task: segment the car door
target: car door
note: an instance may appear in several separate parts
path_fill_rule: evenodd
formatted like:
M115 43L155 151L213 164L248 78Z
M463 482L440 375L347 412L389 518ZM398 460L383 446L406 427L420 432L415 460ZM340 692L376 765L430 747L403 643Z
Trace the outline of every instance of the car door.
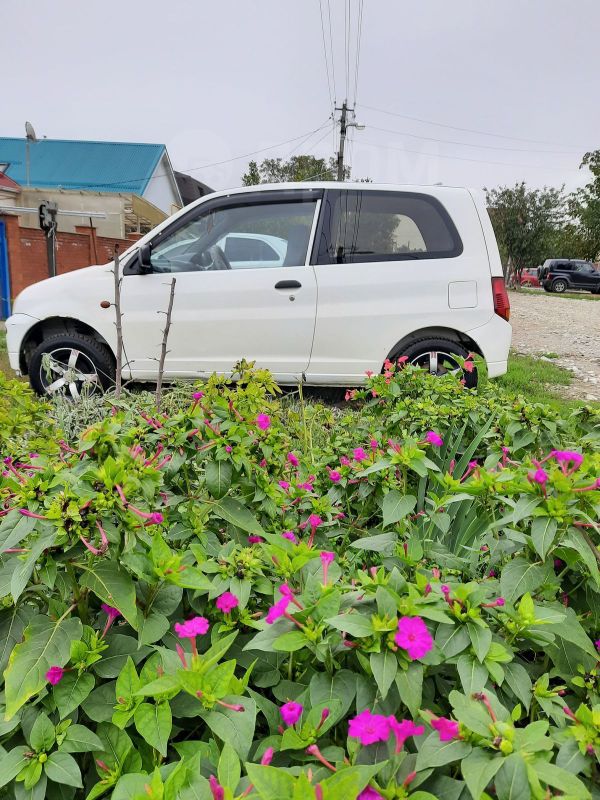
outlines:
M488 257L477 211L471 195L463 190L445 188L443 192L444 206L432 193L375 189L355 190L327 189L323 202L322 220L318 228L315 261L318 291L318 303L314 342L307 378L314 383L356 384L363 380L366 371L379 372L385 358L401 339L424 327L436 326L467 330L486 324L493 315ZM452 219L460 219L462 226L459 234Z
M171 284L175 279L175 291L165 368L165 377L193 378L213 373L230 374L235 363L243 358L257 362L257 366L270 369L279 381L297 381L307 368L313 339L316 309L316 280L307 258L314 231L322 194L319 190L266 190L207 200L161 231L150 241L152 269L144 275L135 259L125 268L122 286L122 306L125 356L133 379L152 379L156 377L160 345ZM236 238L235 260L230 263L221 245ZM281 243L285 253L282 260L273 255L273 242Z
M590 290L594 288L597 282L595 270L588 264L581 264L578 265L574 274L575 284L578 288Z

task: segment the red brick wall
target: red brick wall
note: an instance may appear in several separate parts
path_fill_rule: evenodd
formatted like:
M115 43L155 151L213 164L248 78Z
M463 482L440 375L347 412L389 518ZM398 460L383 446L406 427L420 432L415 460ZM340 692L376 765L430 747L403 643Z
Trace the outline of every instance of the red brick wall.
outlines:
M20 227L17 216L0 215L6 226L11 287L11 294L13 299L27 286L48 277L47 249L45 235L41 230ZM122 253L133 241L97 236L95 230L81 226L76 233L57 232L57 273L61 274L85 267L95 263L106 263L113 259L116 244Z

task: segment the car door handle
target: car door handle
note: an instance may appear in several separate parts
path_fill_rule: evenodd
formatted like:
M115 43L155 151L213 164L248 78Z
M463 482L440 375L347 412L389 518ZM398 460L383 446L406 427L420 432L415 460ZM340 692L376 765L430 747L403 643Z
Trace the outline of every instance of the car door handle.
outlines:
M296 280L281 280L275 284L274 288L284 290L294 289L298 289L302 286L300 282Z

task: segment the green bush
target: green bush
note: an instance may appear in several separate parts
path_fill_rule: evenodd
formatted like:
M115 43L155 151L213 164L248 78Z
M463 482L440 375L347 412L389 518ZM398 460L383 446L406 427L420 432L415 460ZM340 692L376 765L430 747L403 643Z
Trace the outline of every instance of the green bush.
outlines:
M476 394L450 376L437 380L417 369L389 366L341 411L289 397L276 399L270 375L243 367L236 387L214 377L198 390L175 388L157 415L149 395L91 403L76 425L77 410L40 403L20 384L3 382L0 422L4 467L0 491L0 675L0 798L65 800L88 797L223 800L244 797L266 800L359 800L597 797L600 753L599 591L600 415L584 407L565 418L550 409L508 395L490 383Z

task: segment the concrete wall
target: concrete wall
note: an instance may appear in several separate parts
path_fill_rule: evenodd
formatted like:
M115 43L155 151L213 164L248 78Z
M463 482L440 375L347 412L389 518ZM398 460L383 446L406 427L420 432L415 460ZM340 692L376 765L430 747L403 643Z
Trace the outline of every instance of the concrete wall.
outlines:
M99 235L120 238L125 237L124 218L124 205L129 199L129 195L114 193L107 193L27 187L22 187L18 200L18 205L25 207L32 207L36 208L44 201L56 202L61 210L83 211L105 213L106 219L94 219L93 223ZM66 232L75 232L78 226L89 226L89 218L83 215L79 217L74 217L59 215L58 220L59 230ZM21 219L23 227L39 229L39 220L37 214L22 214Z

